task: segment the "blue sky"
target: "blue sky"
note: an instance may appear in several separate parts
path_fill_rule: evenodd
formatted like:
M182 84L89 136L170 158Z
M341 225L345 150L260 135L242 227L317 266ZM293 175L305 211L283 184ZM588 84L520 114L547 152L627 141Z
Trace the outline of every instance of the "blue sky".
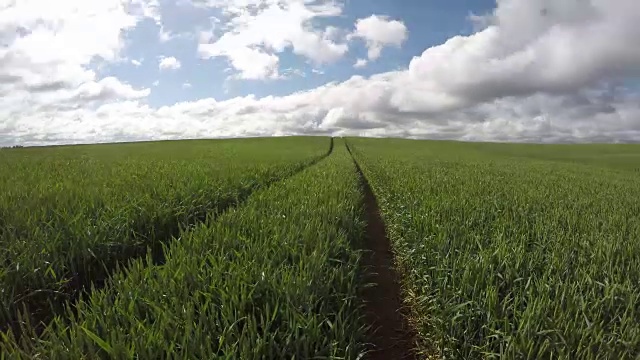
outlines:
M21 0L0 8L0 145L30 145L194 138L208 138L305 134L375 136L483 141L550 142L640 142L640 27L640 3L636 0L500 0L494 1L374 0L64 0Z
M421 1L417 0L400 1L386 0L369 1L365 0L349 0L343 4L343 14L330 18L316 19L320 26L335 26L351 30L356 20L376 14L400 20L405 24L409 36L400 48L394 47L385 48L381 57L364 68L354 70L353 65L357 58L365 58L367 50L364 42L355 42L350 46L348 54L334 63L313 66L303 57L295 54L289 49L280 54L280 71L295 69L303 72L305 76L295 75L283 80L226 80L229 76L227 60L223 58L201 59L197 57L198 40L191 32L195 28L207 29L211 22L210 17L224 18L219 9L200 9L167 1L161 11L164 31L172 32L176 37L166 42L159 41L158 32L160 27L151 18L145 21L127 35L128 45L124 53L127 58L144 59L143 66L136 66L129 62L112 64L101 69L100 73L105 76L114 76L124 79L137 87L151 87L156 80L160 83L152 89L148 101L155 106L169 105L177 102L212 97L221 100L253 94L259 97L270 95L286 95L297 91L311 89L332 81L344 81L355 74L366 76L388 71L405 68L412 58L421 54L426 48L443 43L452 36L470 34L473 30L473 25L469 18L469 14L486 14L494 8L494 2L485 0L473 1L452 0L446 2L434 0ZM171 72L161 72L156 65L160 56L173 56L181 62L181 68ZM188 83L192 86L183 90L183 83ZM312 73L312 69L322 71Z

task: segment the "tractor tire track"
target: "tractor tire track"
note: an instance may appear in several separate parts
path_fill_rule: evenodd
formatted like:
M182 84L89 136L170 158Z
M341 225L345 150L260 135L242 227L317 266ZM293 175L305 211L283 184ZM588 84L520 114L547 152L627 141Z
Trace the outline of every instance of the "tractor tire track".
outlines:
M409 360L418 359L415 349L415 333L409 324L403 304L400 278L394 267L394 257L377 201L368 181L350 149L347 143L347 149L351 155L360 177L364 195L364 206L366 223L363 262L363 267L366 272L364 281L376 285L363 288L361 295L365 303L364 310L365 321L370 325L369 339L372 348L364 358L374 360Z

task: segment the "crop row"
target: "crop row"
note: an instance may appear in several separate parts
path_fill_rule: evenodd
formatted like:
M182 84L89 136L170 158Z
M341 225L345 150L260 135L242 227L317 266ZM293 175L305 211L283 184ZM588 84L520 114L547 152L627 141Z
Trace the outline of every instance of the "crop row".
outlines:
M556 153L549 162L542 150L520 157L516 145L503 155L482 151L482 145L408 141L350 139L349 144L378 198L398 262L405 277L404 286L424 352L447 358L570 359L635 359L640 351L640 183L634 172L607 170L583 157L581 166L564 159L558 162ZM634 168L619 158L619 168Z
M324 156L329 148L329 140L325 138L284 138L280 139L259 139L61 147L46 149L25 149L6 151L0 159L0 186L3 190L0 196L0 329L17 331L19 327L47 320L54 313L62 311L65 301L77 299L80 293L91 285L100 286L112 271L131 258L140 257L151 251L151 262L162 262L162 245L185 229L239 202L254 190L291 174Z
M127 270L113 275L103 289L91 292L90 297L77 303L74 311L55 318L40 336L24 337L17 342L5 338L4 345L7 358L31 358L36 355L50 359L83 358L227 358L242 359L265 358L357 358L362 349L364 327L361 323L358 298L360 253L357 248L363 232L361 192L354 164L341 143L329 157L274 186L254 192L244 204L183 232L166 249L165 262L161 265L135 259Z

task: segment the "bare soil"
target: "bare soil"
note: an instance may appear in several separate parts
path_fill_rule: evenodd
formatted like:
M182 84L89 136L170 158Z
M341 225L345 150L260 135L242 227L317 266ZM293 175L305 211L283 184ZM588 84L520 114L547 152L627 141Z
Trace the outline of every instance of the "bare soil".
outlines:
M366 231L365 253L363 257L364 268L368 270L364 280L375 285L368 287L362 291L361 295L365 303L365 319L371 327L370 338L372 348L365 358L373 360L401 360L418 359L415 349L415 334L407 320L407 311L403 305L401 288L398 274L394 267L394 257L377 201L365 176L354 158L361 179L364 192Z

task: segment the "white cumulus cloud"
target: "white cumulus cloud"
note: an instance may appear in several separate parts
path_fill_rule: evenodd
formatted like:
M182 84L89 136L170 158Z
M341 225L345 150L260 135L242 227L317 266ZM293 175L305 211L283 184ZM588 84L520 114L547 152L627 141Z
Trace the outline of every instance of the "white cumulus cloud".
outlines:
M633 0L546 1L500 0L488 27L470 36L459 36L449 39L446 43L425 50L422 55L412 60L407 71L400 75L397 79L409 85L395 95L393 100L401 110L435 112L453 108L459 108L508 96L526 96L541 92L551 94L572 92L603 80L612 80L618 77L637 74L640 69L640 29L637 25L640 20L640 3Z
M67 117L69 113L82 108L90 109L104 102L138 99L148 95L149 89L138 89L114 77L101 77L96 71L97 66L122 60L121 52L124 47L123 34L132 29L146 17L154 16L152 1L90 0L71 0L60 2L52 2L44 0L23 0L4 3L0 8L0 68L0 133L13 140L23 135L46 138L42 128L30 121L35 116L49 120L55 117ZM56 130L56 132L73 131L68 127Z
M361 68L365 67L368 63L368 60L366 59L357 59L353 66L355 68Z
M138 89L114 77L100 77L90 65L93 61L114 62L121 57L122 35L145 17L142 11L130 12L116 0L107 7L96 1L95 9L82 0L61 15L62 5L37 13L44 6L30 6L26 0L8 14L0 11L0 41L9 45L0 49L0 144L42 144L126 140L300 134L391 136L449 139L554 142L591 141L640 141L640 93L636 87L625 85L625 79L640 74L640 3L634 0L499 0L492 14L474 18L479 27L472 35L452 37L443 43L424 50L401 69L366 77L359 76L284 96L243 96L222 101L211 98L183 102L156 108L145 103L149 89ZM332 60L331 52L348 38L341 31L308 27L312 19L341 15L341 8L333 3L300 1L262 2L255 0L207 0L198 6L221 8L230 19L221 36L204 37L198 48L201 57L224 57L237 72L235 76L250 79L281 78L278 55L286 48L316 64ZM357 23L355 33L369 45L369 61L376 58L375 46L401 46L403 37L377 33L361 21ZM375 22L390 23L397 21L377 16ZM104 37L104 42L97 42L91 31ZM70 49L65 44L72 40L79 45ZM95 12L97 20L84 20ZM342 49L333 55L339 60ZM295 13L292 20L284 17Z
M201 36L198 51L199 55L204 58L224 57L228 59L232 67L240 73L238 77L246 79L255 79L278 78L279 54L289 48L296 54L318 64L335 62L347 53L349 45L336 39L337 31L333 26L320 29L311 26L312 20L341 16L342 8L332 1L324 1L312 2L296 0L256 2L257 1L233 0L231 1L218 1L198 2L202 6L208 6L222 9L227 17L227 28L215 41L213 35Z
M180 68L181 64L179 60L174 57L161 57L158 65L160 70L176 70Z
M375 60L380 57L382 50L385 46L391 46L400 47L407 38L408 34L406 26L402 21L392 20L384 16L373 15L367 18L358 19L355 26L355 31L349 36L352 38L360 38L365 41L368 49L368 56L369 60Z

